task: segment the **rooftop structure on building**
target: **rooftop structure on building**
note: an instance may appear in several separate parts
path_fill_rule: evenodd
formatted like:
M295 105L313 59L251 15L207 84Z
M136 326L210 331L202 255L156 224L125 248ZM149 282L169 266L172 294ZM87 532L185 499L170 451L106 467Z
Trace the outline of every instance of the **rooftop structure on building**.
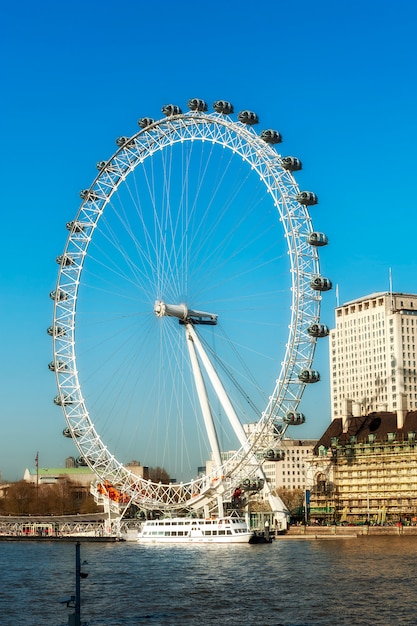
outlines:
M36 468L27 468L24 473L23 480L36 484L53 484L65 479L69 479L84 486L88 486L95 480L96 476L89 468L84 466L85 467L46 468L42 467Z
M381 445L387 442L396 442L398 446L402 442L408 442L416 438L417 428L417 411L407 412L397 411L399 412L374 412L364 416L347 415L343 418L333 420L314 447L314 454L319 454L320 448L330 449L353 444L352 443Z
M335 311L335 328L330 331L330 358L331 412L333 420L341 418L347 401L352 401L355 415L368 415L376 411L389 412L406 409L410 410L417 409L417 295L402 293L380 292L353 300L337 307Z

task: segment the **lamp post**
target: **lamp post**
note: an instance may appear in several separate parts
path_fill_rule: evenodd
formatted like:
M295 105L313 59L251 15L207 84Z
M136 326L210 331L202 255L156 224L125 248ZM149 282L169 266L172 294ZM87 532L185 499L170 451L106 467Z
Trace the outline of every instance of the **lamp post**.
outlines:
M75 599L73 596L74 602L75 612L69 615L68 622L68 626L81 626L81 586L80 584L81 578L86 578L89 574L81 572L80 547L80 542L76 542L76 570Z
M76 577L75 600L75 621L74 626L81 626L81 616L80 618L81 610L81 593L80 580L81 574L80 551L80 542L76 542Z

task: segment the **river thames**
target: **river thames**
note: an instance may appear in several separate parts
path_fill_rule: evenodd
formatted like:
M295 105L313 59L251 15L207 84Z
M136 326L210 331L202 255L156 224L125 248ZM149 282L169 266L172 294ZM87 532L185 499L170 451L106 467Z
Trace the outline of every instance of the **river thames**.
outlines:
M392 536L324 539L279 539L268 545L229 545L147 546L129 542L96 544L81 543L82 570L89 576L81 581L81 622L94 626L155 625L228 626L244 624L250 626L396 626L417 624L417 612L415 606L417 537ZM0 622L2 626L68 626L68 614L74 611L59 603L60 599L75 594L75 543L45 542L0 542L1 589L0 594Z

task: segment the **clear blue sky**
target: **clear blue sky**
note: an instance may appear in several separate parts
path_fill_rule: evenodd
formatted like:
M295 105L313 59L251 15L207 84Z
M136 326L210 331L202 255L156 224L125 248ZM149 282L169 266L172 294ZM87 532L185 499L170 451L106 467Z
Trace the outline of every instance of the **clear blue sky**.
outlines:
M51 401L57 390L47 367L52 351L46 328L51 323L52 307L48 295L56 280L55 256L62 251L66 233L64 224L73 217L79 205L79 190L89 186L95 175L95 163L113 154L115 137L136 133L136 120L144 114L159 118L161 105L171 102L184 106L190 97L202 97L210 103L219 98L230 100L237 110L247 108L258 112L264 128L277 128L284 136L283 152L300 157L305 167L297 178L302 188L317 192L321 203L312 209L316 229L326 232L331 243L321 256L323 272L339 286L340 302L389 288L389 268L392 268L394 291L417 292L415 169L417 138L417 98L415 30L417 6L413 0L394 3L377 0L341 2L326 1L201 3L185 0L181 3L128 1L17 2L3 6L1 25L1 122L2 237L1 254L0 469L4 479L20 480L26 467L33 466L37 450L42 466L63 466L65 457L75 453L72 443L62 438L63 416ZM302 400L309 422L293 436L318 437L330 421L327 340L318 350L317 367L322 372L322 384ZM325 296L322 320L333 327L335 292Z

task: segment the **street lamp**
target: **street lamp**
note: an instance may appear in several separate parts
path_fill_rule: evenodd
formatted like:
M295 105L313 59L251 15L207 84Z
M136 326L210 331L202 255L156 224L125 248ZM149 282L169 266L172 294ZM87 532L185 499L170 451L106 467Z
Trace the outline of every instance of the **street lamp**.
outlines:
M80 548L80 542L76 542L76 573L75 596L72 595L59 601L67 606L75 609L74 613L70 614L68 617L68 626L81 626L81 579L88 577L87 573L81 571Z

